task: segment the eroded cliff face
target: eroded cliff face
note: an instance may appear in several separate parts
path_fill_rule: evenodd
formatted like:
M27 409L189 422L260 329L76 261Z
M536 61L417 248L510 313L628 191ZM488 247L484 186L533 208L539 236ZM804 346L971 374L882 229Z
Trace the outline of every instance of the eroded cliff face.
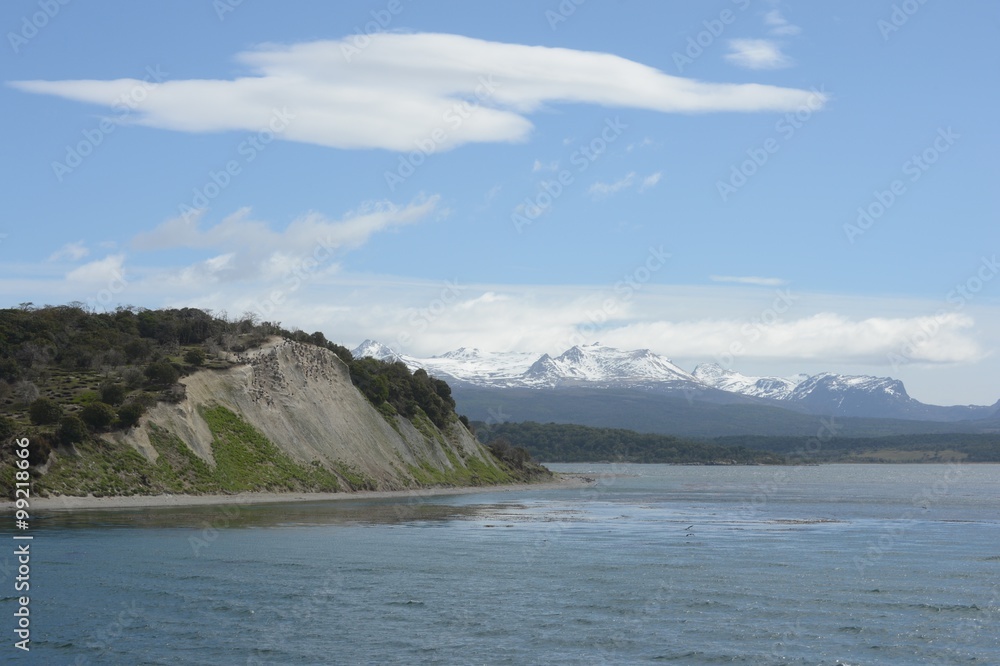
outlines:
M411 421L397 415L387 415L374 408L352 384L347 366L330 350L276 338L264 346L234 358L238 363L226 370L203 370L183 378L187 397L178 404L160 403L146 413L138 427L115 436L115 441L135 447L150 463L156 463L160 453L151 440L164 432L173 434L210 467L215 465L212 443L215 437L204 415L205 410L221 406L237 415L298 464L322 466L338 476L342 490L357 489L359 478L378 490L408 488L435 483L472 484L514 480L457 420L443 431L421 415Z

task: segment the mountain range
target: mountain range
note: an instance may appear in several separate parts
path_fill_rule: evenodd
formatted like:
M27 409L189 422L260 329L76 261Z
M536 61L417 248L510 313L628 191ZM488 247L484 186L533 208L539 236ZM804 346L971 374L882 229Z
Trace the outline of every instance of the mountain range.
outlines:
M522 389L534 389L536 401L571 389L579 391L601 390L604 395L643 392L683 398L689 403L775 407L803 414L945 422L1000 418L1000 401L991 406L939 406L922 403L910 397L901 381L887 377L825 373L787 377L752 377L728 370L715 363L702 363L689 373L665 357L648 350L623 350L599 344L574 346L557 356L519 352L489 352L464 347L438 356L420 358L402 354L376 341L367 340L352 351L355 358L369 357L405 363L412 371L419 368L452 384L457 399L461 404L463 393L477 396L521 393Z

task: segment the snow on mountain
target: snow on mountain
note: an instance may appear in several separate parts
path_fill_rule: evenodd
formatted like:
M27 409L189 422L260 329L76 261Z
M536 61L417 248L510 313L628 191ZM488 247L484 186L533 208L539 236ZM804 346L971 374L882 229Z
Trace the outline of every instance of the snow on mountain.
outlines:
M704 363L697 366L692 373L694 377L707 386L730 392L756 397L776 399L788 399L799 385L806 377L801 375L794 378L768 377L757 377L747 376L731 370L727 370L715 363Z
M820 373L803 381L797 385L788 399L799 400L804 400L819 392L831 394L861 393L891 396L899 400L906 400L910 399L901 381L887 377L838 375L831 373Z
M573 347L554 359L547 354L538 359L521 377L527 386L553 386L573 382L618 386L660 384L698 383L697 379L665 358L654 353L647 349L630 351L595 344Z
M490 386L517 386L522 375L530 366L536 357L534 353L514 352L484 352L477 349L469 349L464 347L438 356L419 360L422 365L430 374L439 376L443 375L465 382Z
M413 369L422 368L432 375L489 387L543 387L583 382L601 386L661 385L699 383L696 379L667 359L648 350L624 351L598 344L574 347L555 358L545 354L539 357L532 353L516 352L486 352L476 349L463 348L428 358L416 358L400 354L386 346L371 340L367 340L351 352L357 358L368 356L391 361L401 360Z
M528 388L581 387L620 389L640 388L667 392L696 390L711 389L765 400L811 413L820 414L938 420L983 419L1000 413L998 407L942 407L922 404L908 395L901 381L885 377L840 375L832 373L784 378L747 376L712 363L699 364L691 374L647 349L628 351L596 344L573 347L556 356L519 352L488 352L466 347L428 358L407 356L373 340L366 340L351 352L356 359L368 356L383 360L404 362L411 370L421 369L444 380L489 388Z
M357 347L350 352L355 359L370 357L380 360L393 362L403 360L402 356L387 346L379 342L370 339L366 339Z

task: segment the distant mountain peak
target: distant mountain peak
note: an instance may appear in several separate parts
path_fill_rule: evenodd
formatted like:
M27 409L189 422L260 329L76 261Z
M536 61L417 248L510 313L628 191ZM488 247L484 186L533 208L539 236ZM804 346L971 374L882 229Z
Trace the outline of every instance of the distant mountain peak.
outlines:
M370 357L380 360L386 360L393 361L402 360L402 356L394 350L387 346L377 341L371 339L367 339L350 352L355 359Z

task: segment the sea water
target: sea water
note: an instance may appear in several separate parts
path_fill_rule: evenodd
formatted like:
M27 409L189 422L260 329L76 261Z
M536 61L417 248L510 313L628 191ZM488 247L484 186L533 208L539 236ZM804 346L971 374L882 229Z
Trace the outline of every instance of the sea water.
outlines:
M587 474L596 480L585 487L378 500L41 514L33 523L31 586L32 652L14 649L12 556L7 555L3 575L7 642L0 649L0 662L52 664L811 664L1000 664L1000 465L834 465L799 467L710 467L651 465L551 465L553 469Z

